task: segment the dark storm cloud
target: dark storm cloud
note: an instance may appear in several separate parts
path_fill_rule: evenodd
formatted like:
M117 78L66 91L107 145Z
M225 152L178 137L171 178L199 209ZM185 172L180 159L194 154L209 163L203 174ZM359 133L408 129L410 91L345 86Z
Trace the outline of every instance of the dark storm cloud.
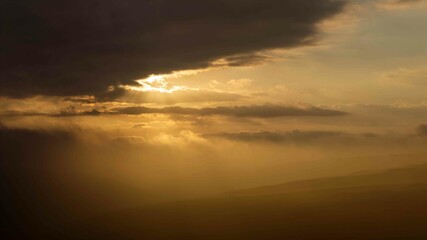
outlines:
M274 48L286 48L310 44L316 36L316 24L342 11L345 2L334 0L266 0L262 1L248 0L208 0L204 1L188 0L81 0L65 1L43 0L3 0L0 7L1 23L1 33L0 40L1 52L0 95L14 97L24 97L38 94L62 96L69 95L101 95L110 85L131 84L133 80L142 78L153 73L165 73L175 70L203 68L209 66L212 61L222 58L228 58L229 65L242 65L262 61L260 57L251 53Z
M339 111L319 108L315 107L302 108L290 106L270 105L254 105L250 106L219 107L205 108L195 108L173 107L158 108L140 107L131 107L116 109L114 113L132 115L151 114L171 114L194 115L200 116L217 115L239 117L273 118L274 117L299 116L339 116L346 115L347 113Z

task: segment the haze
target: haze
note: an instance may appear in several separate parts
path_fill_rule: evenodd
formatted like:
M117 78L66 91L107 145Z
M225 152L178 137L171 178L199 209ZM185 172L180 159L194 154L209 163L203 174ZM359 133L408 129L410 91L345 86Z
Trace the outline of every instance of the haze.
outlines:
M427 177L427 30L427 2L423 0L232 0L197 1L193 0L84 0L64 1L42 0L1 0L0 73L0 142L2 205L1 239L365 239L427 239Z

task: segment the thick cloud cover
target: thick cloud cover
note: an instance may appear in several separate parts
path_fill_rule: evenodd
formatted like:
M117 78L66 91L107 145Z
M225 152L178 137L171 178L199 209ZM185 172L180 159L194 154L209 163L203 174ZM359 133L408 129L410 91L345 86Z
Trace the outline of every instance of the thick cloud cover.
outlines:
M64 1L42 0L6 0L1 2L1 53L0 95L15 97L23 97L37 94L48 95L96 95L106 91L108 87L119 83L130 84L134 80L155 73L165 73L175 70L201 68L209 66L213 60L230 57L232 66L259 61L251 59L257 51L274 48L282 48L299 46L311 43L316 36L316 24L340 12L345 5L343 1L331 0L266 0L262 1L246 0L227 1L223 0L198 1L194 0L157 0L151 1L129 0L82 0ZM239 55L237 64L235 60L234 55Z

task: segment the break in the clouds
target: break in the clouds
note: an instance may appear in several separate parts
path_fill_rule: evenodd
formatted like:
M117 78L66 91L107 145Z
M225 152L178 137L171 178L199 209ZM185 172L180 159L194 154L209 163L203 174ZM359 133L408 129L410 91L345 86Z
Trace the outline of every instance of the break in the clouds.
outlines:
M153 114L173 114L192 115L203 116L216 115L238 117L272 118L276 117L299 116L342 116L347 114L347 113L340 111L320 108L312 106L306 107L285 106L277 105L253 105L251 106L209 107L205 108L196 108L174 107L157 108L141 107L129 107L116 109L113 113L130 115Z
M245 96L237 94L224 92L214 91L209 90L205 89L183 89L185 90L180 90L169 93L154 91L143 92L135 91L130 91L115 100L131 103L147 103L170 104L185 103L208 102L224 102L240 100L245 98Z
M175 70L205 68L211 65L215 60L223 59L222 65L242 65L263 61L256 52L269 49L296 47L313 43L317 35L317 24L341 12L346 3L336 0L267 0L263 1L243 0L228 1L218 0L203 1L189 0L148 1L130 0L82 0L66 1L40 0L20 0L18 1L2 1L1 10L2 22L0 43L2 47L1 56L0 95L14 97L25 97L33 95L99 95L106 91L108 87L123 84L133 84L136 79L143 78L150 74L167 73Z

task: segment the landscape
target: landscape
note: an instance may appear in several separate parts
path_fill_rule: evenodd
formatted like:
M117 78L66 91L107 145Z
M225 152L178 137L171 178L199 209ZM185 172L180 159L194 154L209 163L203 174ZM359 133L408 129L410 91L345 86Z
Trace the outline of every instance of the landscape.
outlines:
M241 240L427 240L427 122L427 0L421 0L71 0L0 0L0 150L1 216L0 239L11 240Z

